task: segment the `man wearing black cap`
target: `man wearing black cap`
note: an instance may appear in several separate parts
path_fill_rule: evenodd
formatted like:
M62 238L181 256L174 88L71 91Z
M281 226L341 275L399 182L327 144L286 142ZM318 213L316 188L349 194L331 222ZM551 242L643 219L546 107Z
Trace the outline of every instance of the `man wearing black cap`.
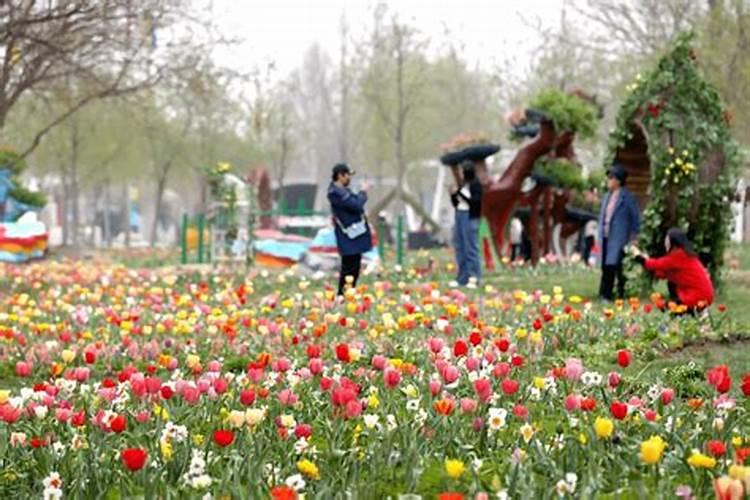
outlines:
M617 280L618 298L624 298L624 286L625 282L622 264L624 253L624 247L630 242L636 239L640 228L640 211L635 197L624 187L628 174L622 165L615 163L607 172L609 190L602 203L599 218L599 240L601 248L601 254L602 274L599 294L600 298L606 301L613 300L614 285Z
M332 181L329 186L327 195L330 202L333 215L338 252L341 257L341 267L338 290L338 296L343 295L347 284L355 287L360 271L362 255L372 249L372 238L365 214L364 207L367 200L367 186L363 187L359 193L353 193L349 188L351 178L355 173L345 164L341 163L335 165L332 170Z

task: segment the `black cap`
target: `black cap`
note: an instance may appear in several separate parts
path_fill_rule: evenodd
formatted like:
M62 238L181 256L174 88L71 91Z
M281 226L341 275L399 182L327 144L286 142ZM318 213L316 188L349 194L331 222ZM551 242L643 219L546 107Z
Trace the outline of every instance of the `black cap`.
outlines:
M613 177L619 180L621 184L625 184L628 175L624 167L619 163L614 163L607 171L607 177Z
M352 170L349 166L343 163L339 163L334 166L332 170L332 180L336 180L339 175L345 174L354 175L356 172Z

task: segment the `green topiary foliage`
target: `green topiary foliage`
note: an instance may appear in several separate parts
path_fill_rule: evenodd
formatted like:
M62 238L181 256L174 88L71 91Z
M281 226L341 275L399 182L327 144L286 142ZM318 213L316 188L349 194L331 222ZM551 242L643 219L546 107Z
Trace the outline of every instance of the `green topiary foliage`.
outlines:
M16 201L25 205L41 208L45 205L47 201L46 196L42 193L29 191L21 185L19 176L24 172L27 167L26 160L13 150L5 148L0 148L0 170L9 170L11 174L11 179L13 186L8 195Z
M729 203L734 191L736 174L740 159L738 146L730 134L729 117L715 88L701 77L695 52L692 47L693 33L679 35L672 50L662 58L652 72L628 86L629 94L618 113L615 130L610 134L605 168L609 166L627 146L639 126L647 141L650 172L648 201L643 214L642 232L638 244L653 256L663 254L664 235L670 227L677 226L686 230L697 251L707 261L714 283L718 282L725 247L729 237L731 217Z
M595 136L598 124L597 110L593 105L578 97L556 89L545 89L535 96L530 103L530 107L544 112L554 123L557 130L561 132L575 132L579 137L588 138Z

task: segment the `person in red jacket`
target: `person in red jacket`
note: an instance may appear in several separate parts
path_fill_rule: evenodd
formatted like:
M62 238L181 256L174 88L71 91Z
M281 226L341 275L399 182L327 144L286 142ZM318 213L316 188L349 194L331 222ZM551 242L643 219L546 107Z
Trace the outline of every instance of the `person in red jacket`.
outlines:
M709 274L693 250L685 232L677 228L673 228L668 231L665 241L666 255L658 258L651 258L636 248L634 249L635 259L643 265L646 270L654 274L657 279L667 279L671 299L678 304L686 306L689 311L701 310L713 303L714 291Z

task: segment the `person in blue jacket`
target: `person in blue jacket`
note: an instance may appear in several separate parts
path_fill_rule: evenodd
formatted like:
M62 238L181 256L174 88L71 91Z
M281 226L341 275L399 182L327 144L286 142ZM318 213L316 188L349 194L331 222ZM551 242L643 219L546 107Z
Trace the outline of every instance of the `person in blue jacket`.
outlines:
M602 203L599 217L598 234L601 250L601 257L602 273L599 294L600 298L605 301L612 301L614 297L614 287L617 280L617 298L624 298L624 292L625 280L622 266L625 246L636 239L640 229L640 211L637 201L633 195L625 186L628 174L622 165L616 163L607 171L608 185L609 191L605 196Z
M347 284L347 276L351 279L350 286L355 287L360 273L362 255L372 249L372 237L366 217L364 208L367 201L367 186L363 187L357 194L350 190L351 177L356 173L345 164L341 163L335 165L332 170L332 181L329 186L327 194L332 210L338 251L341 257L341 266L338 290L338 296L343 295Z

